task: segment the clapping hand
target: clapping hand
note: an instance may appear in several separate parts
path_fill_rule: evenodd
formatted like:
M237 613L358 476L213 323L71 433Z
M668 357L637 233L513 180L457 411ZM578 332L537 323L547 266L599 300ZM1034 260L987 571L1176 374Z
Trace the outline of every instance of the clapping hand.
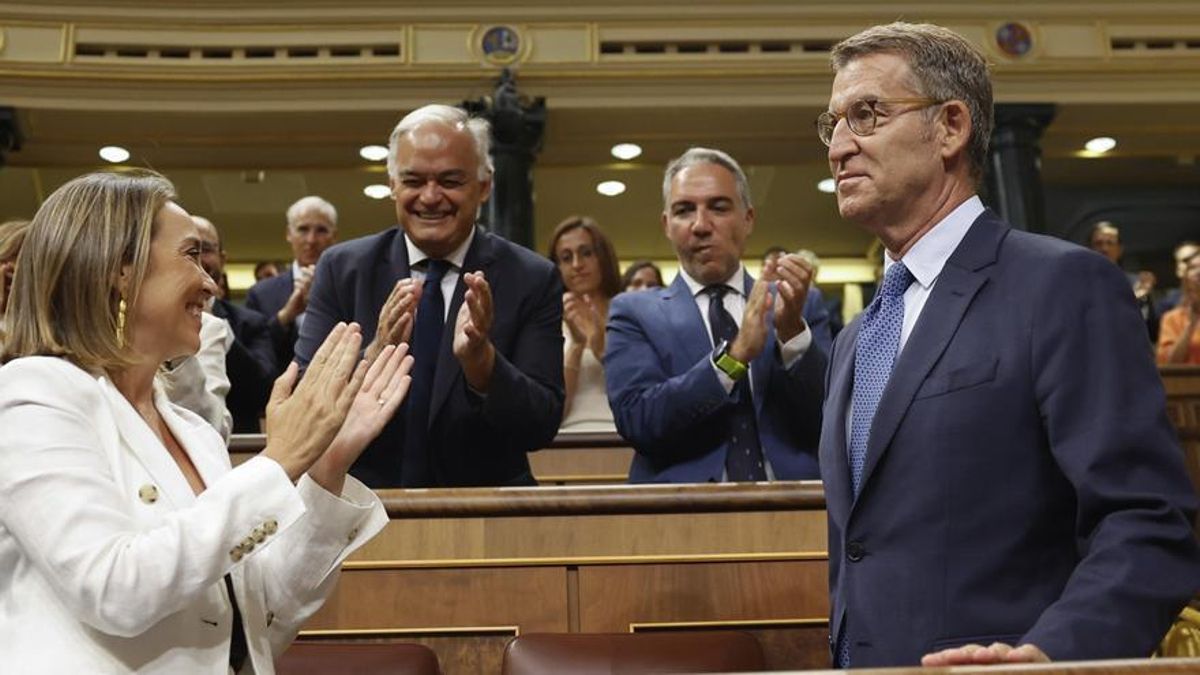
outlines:
M453 352L463 368L464 376L470 386L477 391L486 393L495 361L495 350L489 335L494 317L491 289L482 271L465 273L462 278L466 286L463 302L456 318L453 342Z
M414 358L408 354L408 344L399 345L386 345L370 366L349 410L344 423L327 450L309 471L309 475L331 493L339 495L347 472L369 443L374 440L395 414L407 394L411 381L409 374Z
M572 336L572 341L580 345L585 345L591 348L598 358L602 357L604 349L603 341L604 335L604 324L597 309L588 296L566 291L563 296L563 309L564 319Z
M422 287L410 278L404 278L396 283L380 311L375 337L367 347L365 356L368 362L373 364L386 345L395 345L409 341L415 318L415 311L421 296Z
M266 410L267 445L262 454L278 462L293 481L298 480L325 452L341 428L367 373L367 364L358 359L361 336L359 325L338 323L316 353L302 381L297 386L298 366L294 361L275 382Z
M768 264L763 278L772 278L776 280L777 295L775 311L776 330L780 341L785 343L806 330L803 314L809 288L814 276L814 269L811 263L798 254L786 254Z

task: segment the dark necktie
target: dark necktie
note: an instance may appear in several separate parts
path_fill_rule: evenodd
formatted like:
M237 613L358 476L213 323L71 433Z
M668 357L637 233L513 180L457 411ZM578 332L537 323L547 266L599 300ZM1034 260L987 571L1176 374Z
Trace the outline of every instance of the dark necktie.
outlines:
M730 417L728 447L725 464L728 481L758 481L767 480L749 383L749 374L734 383L735 409ZM713 285L703 289L709 296L708 318L714 345L724 340L732 343L737 336L738 326L723 304L723 298L730 289L724 285Z
M915 279L903 263L896 262L888 270L876 296L864 313L855 349L850 440L848 449L852 488L856 499L860 490L871 426L879 403L890 377L899 348L904 314L903 294ZM842 668L850 668L849 616L839 638L838 665Z
M427 264L425 277L412 331L411 349L414 359L411 375L412 379L406 404L405 439L402 455L401 482L402 487L427 487L434 481L429 462L432 454L429 431L431 400L444 323L445 306L440 282L451 265L445 261L430 259Z
M225 574L224 579L232 610L231 649L229 659L229 666L235 674L241 669L248 657L248 648L243 626L243 622L232 584L231 574Z

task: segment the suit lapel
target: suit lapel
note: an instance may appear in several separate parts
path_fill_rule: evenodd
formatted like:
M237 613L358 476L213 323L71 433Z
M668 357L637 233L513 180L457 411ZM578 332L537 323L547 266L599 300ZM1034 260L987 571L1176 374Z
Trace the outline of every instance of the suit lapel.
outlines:
M206 487L210 487L231 469L229 456L224 447L213 447L213 443L220 443L218 436L208 433L212 428L197 428L175 412L162 389L155 388L156 404L161 415L177 441L188 455Z
M851 494L850 473L848 458L848 440L846 436L846 426L853 381L854 348L861 326L861 318L855 318L837 337L829 366L821 436L821 446L827 449L820 458L821 464L827 464L829 468L822 472L826 488L826 496L830 509L848 508Z
M462 277L468 272L483 271L492 289L494 301L497 281L493 273L492 266L496 256L495 244L487 233L476 228L475 237L467 251L459 277L452 294L450 306L444 323L431 399L429 425L435 419L440 408L444 403L455 381L462 376L461 366L453 353L454 330L458 314L463 303L465 291L465 283Z
M182 508L192 503L196 497L181 470L162 443L142 417L107 378L102 378L100 382L122 440L122 452L133 456L151 476L160 496L165 497L173 507ZM127 486L127 489L138 490L141 486Z
M950 342L973 299L988 277L980 270L994 262L1001 242L1009 230L991 211L985 211L975 222L943 268L912 332L898 356L889 381L878 406L870 434L860 494L864 493L872 472L886 450L919 388Z
M677 347L670 352L682 354L681 368L676 368L675 374L682 372L712 352L713 348L710 336L689 288L681 275L677 275L675 280L662 295L663 307L669 328L668 333Z

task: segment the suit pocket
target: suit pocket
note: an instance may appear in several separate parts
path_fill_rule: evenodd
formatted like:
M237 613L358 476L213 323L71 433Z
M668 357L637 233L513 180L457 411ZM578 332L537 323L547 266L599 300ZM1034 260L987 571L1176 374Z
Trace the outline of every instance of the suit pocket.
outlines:
M944 638L934 641L930 646L928 651L933 652L960 647L970 644L977 644L985 647L997 642L1016 647L1023 634L992 634L984 635Z
M976 362L951 369L947 372L931 376L923 383L916 395L916 399L927 398L946 394L991 382L995 379L998 367L998 357L983 358Z

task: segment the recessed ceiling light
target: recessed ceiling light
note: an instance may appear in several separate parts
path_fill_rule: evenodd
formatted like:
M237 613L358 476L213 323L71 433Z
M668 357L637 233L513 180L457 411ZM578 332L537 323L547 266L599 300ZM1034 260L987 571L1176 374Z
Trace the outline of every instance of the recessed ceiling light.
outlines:
M104 146L99 151L99 156L106 161L113 163L119 163L127 161L130 157L129 151L122 147L118 146Z
M639 145L631 143L621 143L611 147L611 154L615 157L619 159L628 161L634 159L642 154L642 149Z
M359 153L362 158L371 161L380 161L386 159L388 155L388 148L380 145L368 145L360 148Z
M831 194L836 191L836 181L832 178L826 178L818 182L817 189L821 192Z
M366 186L363 190L363 193L367 196L373 199L384 199L391 196L391 191L389 186L384 184L374 184Z
M1117 143L1115 139L1110 137L1098 137L1090 140L1085 143L1086 150L1093 153L1104 153L1109 151L1116 147Z
M606 196L616 196L621 194L626 191L626 186L623 182L614 180L600 182L596 187L597 192Z

